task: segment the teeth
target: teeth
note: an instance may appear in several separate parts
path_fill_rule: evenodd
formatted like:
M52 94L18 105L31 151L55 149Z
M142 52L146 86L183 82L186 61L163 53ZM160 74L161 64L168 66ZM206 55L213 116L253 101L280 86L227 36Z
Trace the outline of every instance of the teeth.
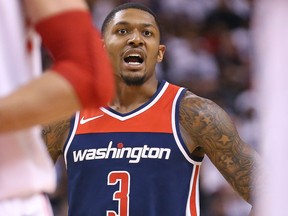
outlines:
M143 60L140 54L134 53L132 53L130 54L124 58L124 61L130 65L139 65L143 63Z
M141 56L137 54L130 54L132 55L128 55L128 57L137 57L141 58Z
M141 63L137 62L128 62L128 64L133 65L139 65Z

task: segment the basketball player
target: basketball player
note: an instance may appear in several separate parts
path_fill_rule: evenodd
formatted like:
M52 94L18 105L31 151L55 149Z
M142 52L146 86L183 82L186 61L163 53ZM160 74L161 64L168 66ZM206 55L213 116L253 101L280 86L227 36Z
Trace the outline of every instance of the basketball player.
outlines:
M31 0L26 0L24 5L30 21L39 33L45 46L50 52L54 60L54 65L39 78L26 85L26 82L21 83L21 87L11 95L1 95L0 102L0 132L2 132L25 128L33 125L37 123L43 124L60 118L64 116L66 117L83 107L105 105L112 97L114 93L114 82L112 72L112 68L100 38L100 34L93 26L92 20L86 4L81 0L63 0L59 1ZM16 72L21 74L21 68L16 68ZM5 44L9 41L13 42L10 38L6 38ZM9 24L9 19L5 24ZM8 72L12 76L16 75ZM32 34L31 29L29 34Z
M157 216L161 215L170 216L200 216L199 203L199 173L201 164L205 154L209 158L238 194L248 202L252 204L251 195L255 187L253 175L257 169L258 154L249 146L241 140L230 118L221 108L211 101L197 96L186 89L156 78L156 64L162 62L166 47L160 43L160 37L159 24L155 15L151 10L141 4L133 3L127 3L116 8L107 16L102 27L102 33L105 45L114 67L117 93L115 98L107 107L85 109L78 113L72 121L63 121L47 127L43 135L54 160L62 153L64 154L68 176L68 190L69 216L86 215L93 215L126 216L130 215L145 216ZM67 135L70 127L70 131L66 144L63 144L63 138L59 134Z
M105 60L105 53L101 51L100 39L94 31L85 2L80 0L59 0L55 1L37 0L29 0L24 2L27 10L23 9L22 1L14 0L8 1L0 0L0 72L0 124L1 132L13 130L29 126L35 123L47 122L51 116L42 118L43 113L51 112L57 118L66 116L65 108L69 114L81 107L104 105L111 98L113 89L112 85L111 72L108 60ZM45 194L54 192L56 184L56 179L54 167L41 137L40 127L35 127L8 133L0 133L0 216L47 216L52 215L50 204ZM36 81L28 84L30 80L41 74L40 48L40 41L34 30L25 17L25 12L36 26L46 46L53 55L55 62L54 66ZM92 42L88 55L97 54L103 65L103 72L107 73L103 78L108 78L107 88L102 99L98 87L97 78L102 83L101 74L97 74L100 64L93 65L91 61L93 56L85 57L86 50L83 50L83 41L82 35L87 35ZM71 32L71 26L66 25L68 20L72 20L74 24L81 24L74 35L67 36L67 31ZM70 47L76 48L82 58L78 59L78 54L71 53ZM57 45L60 50L54 50ZM81 80L82 75L87 78ZM64 40L69 44L63 44ZM52 36L47 33L53 32ZM55 46L54 42L59 42Z

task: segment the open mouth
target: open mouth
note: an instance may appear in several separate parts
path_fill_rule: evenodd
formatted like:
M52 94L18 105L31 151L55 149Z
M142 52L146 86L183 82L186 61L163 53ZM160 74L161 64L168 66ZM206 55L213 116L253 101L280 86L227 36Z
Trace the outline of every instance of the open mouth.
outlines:
M131 54L126 57L124 59L125 62L131 65L138 65L142 64L144 60L143 59L139 54Z

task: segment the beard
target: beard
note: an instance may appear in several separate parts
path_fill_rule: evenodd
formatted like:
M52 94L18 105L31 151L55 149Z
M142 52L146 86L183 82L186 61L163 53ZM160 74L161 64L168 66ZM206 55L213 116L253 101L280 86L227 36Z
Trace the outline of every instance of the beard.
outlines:
M133 77L129 76L122 76L124 75L121 76L125 83L126 84L129 86L141 86L145 81L145 76L137 76Z

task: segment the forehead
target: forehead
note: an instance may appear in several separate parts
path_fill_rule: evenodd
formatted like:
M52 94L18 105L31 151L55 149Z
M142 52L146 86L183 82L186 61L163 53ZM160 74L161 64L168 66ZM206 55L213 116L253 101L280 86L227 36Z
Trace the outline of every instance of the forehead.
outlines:
M119 24L124 24L124 23L128 25L128 24L133 25L149 25L157 29L158 29L154 16L147 12L139 9L129 8L131 9L125 9L117 12L114 17L111 21L109 25L112 26Z

